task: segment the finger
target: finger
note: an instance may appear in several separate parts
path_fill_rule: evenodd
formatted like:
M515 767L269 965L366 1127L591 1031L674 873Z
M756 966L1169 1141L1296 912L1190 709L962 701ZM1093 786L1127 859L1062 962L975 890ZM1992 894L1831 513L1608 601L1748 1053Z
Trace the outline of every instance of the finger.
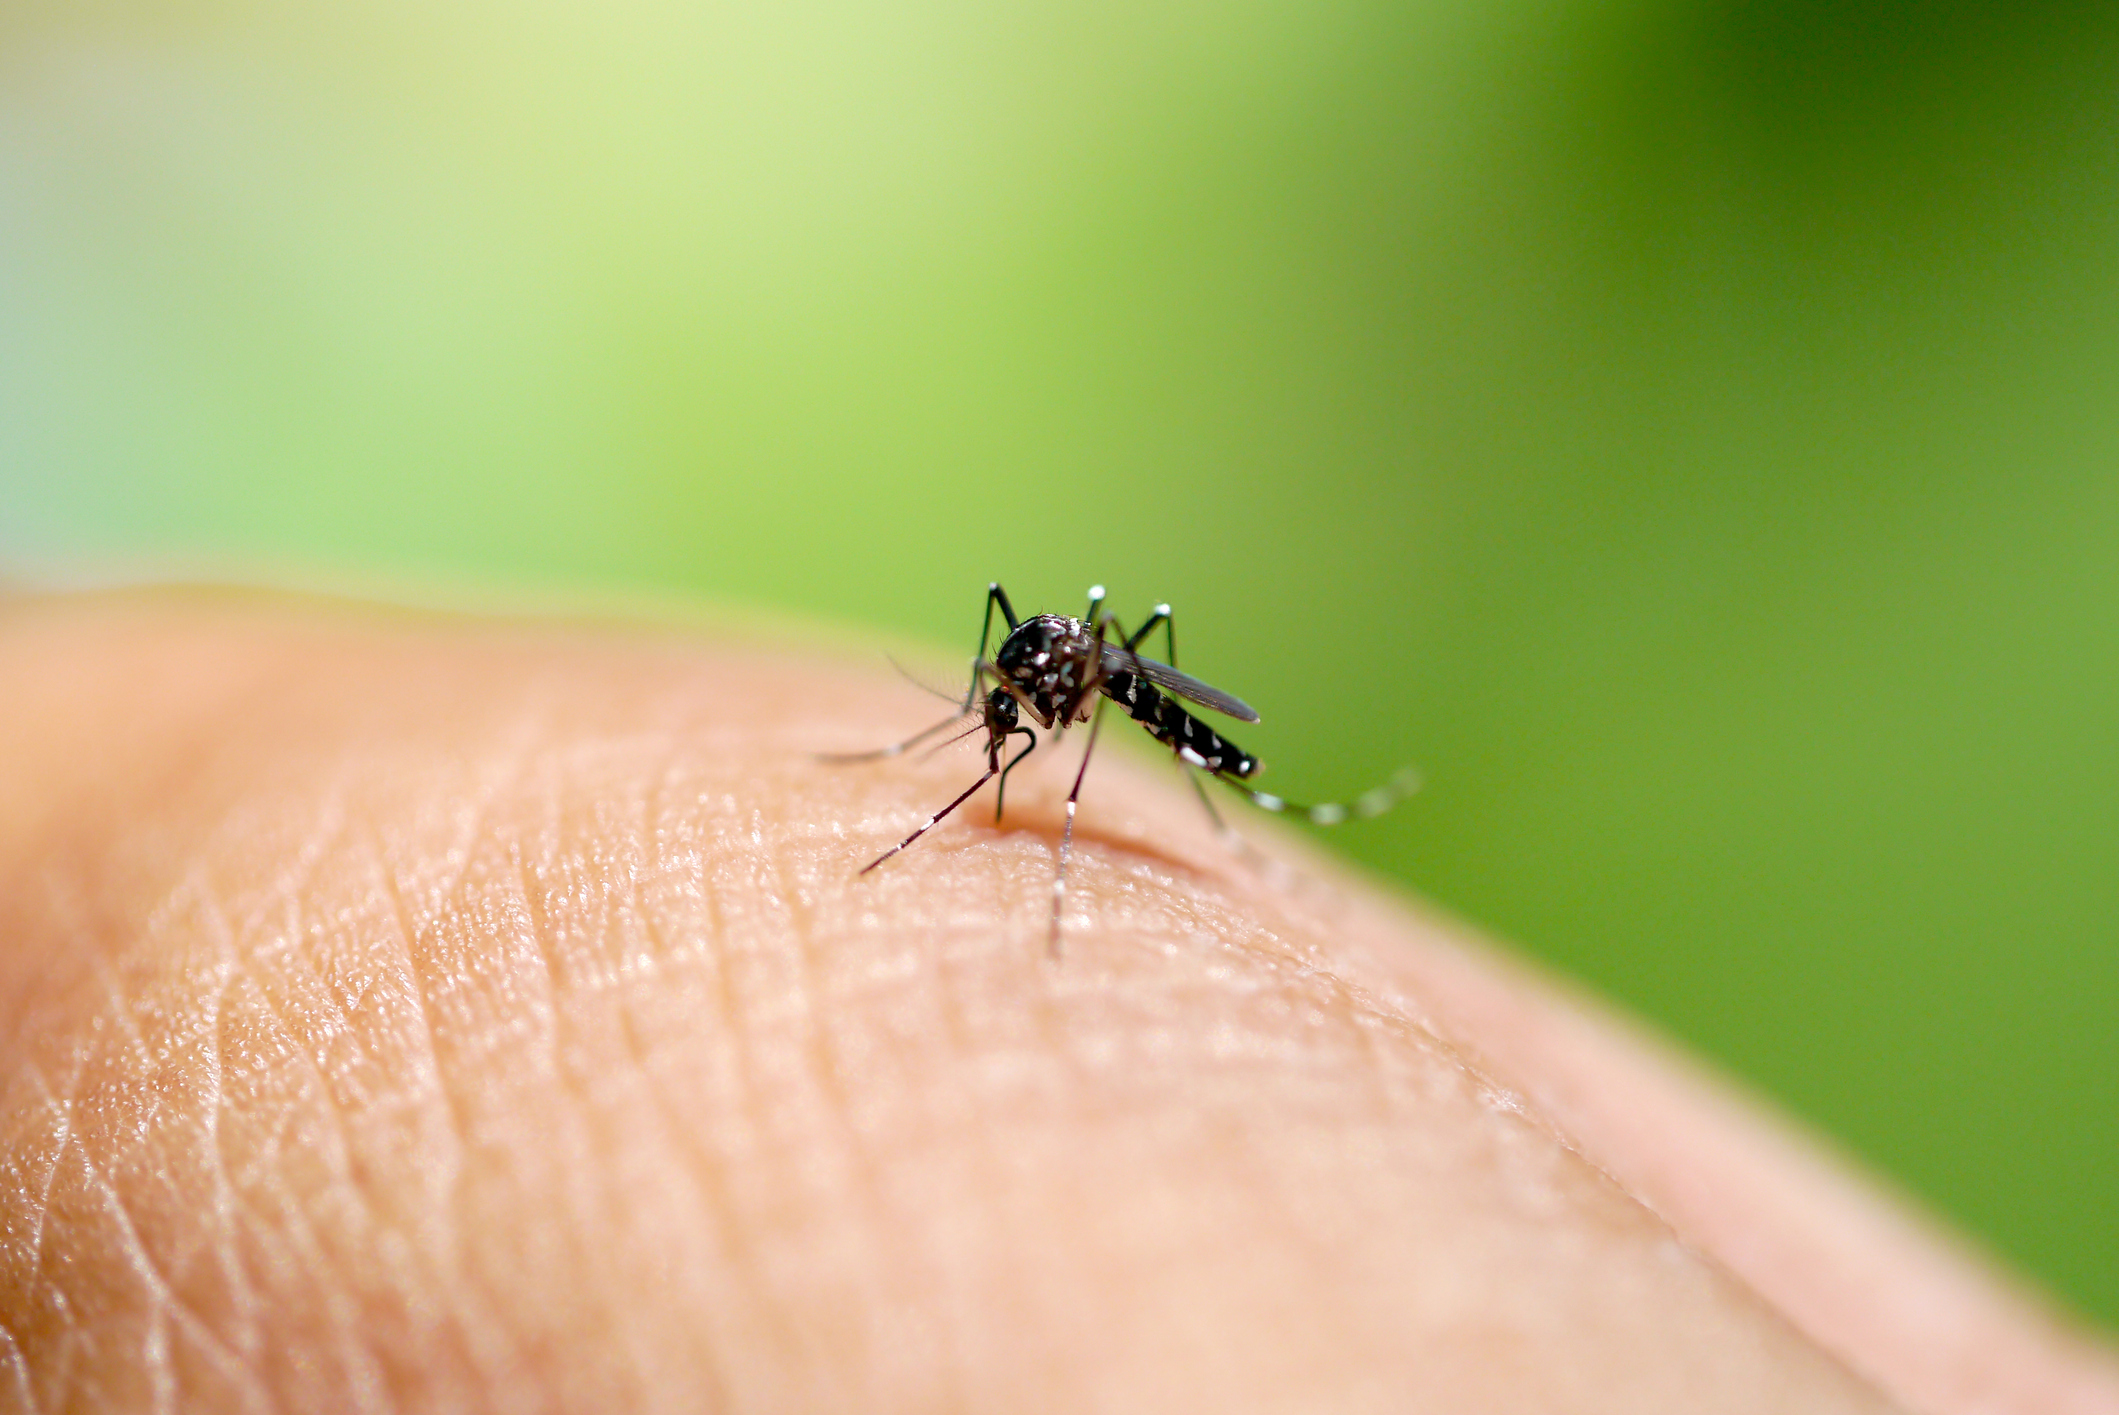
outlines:
M848 692L847 670L665 638L398 619L312 605L138 597L18 605L1 625L0 818L0 1390L31 1408L908 1408L1881 1409L1921 1373L1875 1332L1820 1333L1791 1285L1744 1281L1737 1218L1762 1215L1764 1248L1890 1225L1787 1167L1787 1147L1571 1002L1303 862L1260 873L1229 857L1169 784L1100 758L1094 808L1082 817L1065 961L1042 948L1065 768L1018 783L1008 830L954 819L866 881L857 869L962 786L960 762L824 768L814 751L857 747L889 679ZM2091 1380L2095 1361L2001 1300L1986 1313L2022 1375ZM1665 1193L1693 1155L1734 1182L1671 1226L1633 1196ZM1581 1061L1637 1132L1585 1099Z

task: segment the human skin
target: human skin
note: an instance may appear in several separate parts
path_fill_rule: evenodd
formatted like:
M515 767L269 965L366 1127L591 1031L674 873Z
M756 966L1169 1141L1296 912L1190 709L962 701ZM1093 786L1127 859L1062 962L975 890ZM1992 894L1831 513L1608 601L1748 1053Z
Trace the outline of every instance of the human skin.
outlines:
M0 614L0 1410L716 1410L2119 1411L2112 1358L1789 1130L1599 1009L1247 819L1245 851L1218 840L1168 768L1114 752L1088 778L1061 956L1044 939L1066 751L1017 774L1001 827L981 800L872 876L856 872L969 780L974 748L853 768L813 760L905 736L933 705L859 661L667 630L464 621L235 594L21 598Z

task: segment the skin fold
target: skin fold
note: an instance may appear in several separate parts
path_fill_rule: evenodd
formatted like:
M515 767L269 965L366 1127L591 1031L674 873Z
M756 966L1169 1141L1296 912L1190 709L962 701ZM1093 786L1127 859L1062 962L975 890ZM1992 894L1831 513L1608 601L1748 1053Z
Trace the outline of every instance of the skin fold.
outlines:
M649 629L465 621L249 595L168 592L17 600L0 608L0 1406L0 1410L1015 1411L2119 1411L2113 1359L1866 1182L1628 1025L1246 818L1247 851L1217 840L1172 768L1140 753L1101 753L1083 796L1062 957L1044 947L1058 811L1081 738L1012 778L1005 826L981 799L870 877L855 873L977 774L977 743L863 767L821 766L812 754L874 747L926 724L931 702L866 661Z

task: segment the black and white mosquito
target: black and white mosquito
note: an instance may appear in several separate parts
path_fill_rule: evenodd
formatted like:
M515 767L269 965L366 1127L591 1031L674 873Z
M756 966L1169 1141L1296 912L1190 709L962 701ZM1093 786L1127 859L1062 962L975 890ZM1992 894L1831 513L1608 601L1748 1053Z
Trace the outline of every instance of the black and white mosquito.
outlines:
M1024 713L1050 733L1087 721L1091 734L1067 800L1054 885L1051 942L1057 951L1075 814L1106 698L1117 704L1159 741L1171 747L1219 831L1230 833L1198 778L1208 773L1266 811L1296 815L1322 826L1383 813L1418 784L1409 771L1347 804L1301 805L1247 784L1263 764L1181 706L1184 701L1247 724L1261 720L1242 700L1178 671L1170 606L1162 604L1130 635L1104 607L1104 589L1093 586L1083 619L1045 613L1020 621L998 582L988 588L981 634L969 684L955 714L902 742L873 752L829 756L824 759L843 763L875 760L902 754L974 715L978 720L940 746L984 730L987 769L972 785L859 873L866 875L921 838L997 777L995 820L1000 821L1008 775L1036 749L1039 737L1021 720ZM1166 663L1148 659L1137 652L1157 629L1164 630ZM990 661L986 656L996 607L1009 630ZM1009 756L1010 738L1027 740Z

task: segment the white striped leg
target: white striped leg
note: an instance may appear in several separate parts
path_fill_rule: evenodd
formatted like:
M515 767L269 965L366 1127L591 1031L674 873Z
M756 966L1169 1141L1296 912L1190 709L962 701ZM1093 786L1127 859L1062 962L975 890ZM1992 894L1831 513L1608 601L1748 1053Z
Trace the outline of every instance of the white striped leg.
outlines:
M1213 802L1202 781L1199 772L1180 759L1180 768L1193 788L1219 836L1225 841L1234 844L1240 842L1240 837L1227 823Z
M1330 803L1317 805L1303 805L1255 788L1227 776L1220 777L1226 784L1248 797L1254 805L1269 812L1302 816L1315 825L1328 826L1340 824L1350 819L1374 817L1386 812L1400 800L1417 790L1421 782L1418 773L1408 768L1397 773L1390 782L1373 789L1347 804Z
M1083 759L1065 806L1063 832L1054 884L1049 950L1053 958L1059 956L1067 868L1071 851L1071 840L1079 796L1100 728L1103 701L1100 697L1091 719L1091 728Z
M858 872L863 875L872 871L893 856L911 845L966 801L989 781L999 774L1000 768L997 761L989 763L989 768L974 784L948 805L931 817L905 839Z

